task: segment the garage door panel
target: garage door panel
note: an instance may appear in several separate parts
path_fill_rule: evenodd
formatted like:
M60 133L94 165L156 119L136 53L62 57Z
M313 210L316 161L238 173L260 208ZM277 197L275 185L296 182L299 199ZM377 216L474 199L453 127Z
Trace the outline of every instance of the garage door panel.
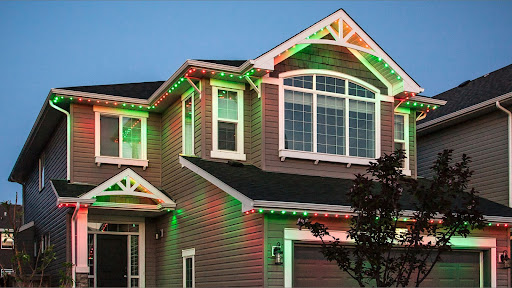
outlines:
M326 260L321 252L319 245L306 245L297 243L294 247L294 256L293 285L297 287L353 287L358 286L357 282L350 277L347 273L340 270L335 262L330 262ZM422 284L423 287L475 287L480 285L480 268L479 264L480 258L479 252L467 251L453 251L443 255L442 262L437 263L430 275Z

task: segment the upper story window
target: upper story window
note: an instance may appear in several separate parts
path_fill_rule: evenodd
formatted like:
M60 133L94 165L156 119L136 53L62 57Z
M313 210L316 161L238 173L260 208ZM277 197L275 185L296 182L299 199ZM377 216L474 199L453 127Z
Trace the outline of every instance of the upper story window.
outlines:
M240 84L221 81L211 81L212 89L212 146L211 157L246 161L246 156L244 153L244 137L243 90L245 86Z
M42 153L39 159L38 168L38 181L39 191L43 191L42 190L44 187L45 183L44 178L45 180L45 155L46 154Z
M0 231L1 235L1 249L14 249L14 245L13 230L11 229L2 229L4 230Z
M409 113L395 113L394 118L394 149L396 150L400 149L405 151L405 156L407 157L402 163L402 170L405 175L412 175L409 166L409 124L408 126L409 119Z
M380 105L378 99L378 91L375 87L372 90L345 78L332 75L312 74L283 78L281 103L281 118L280 157L302 158L315 160L361 164L367 164L369 160L377 158L380 153L379 133L380 127Z
M195 102L194 104L195 91L193 90L191 91L187 91L182 97L182 135L183 139L182 146L183 144L182 150L182 154L187 155L194 155L194 120Z
M94 106L95 116L95 160L98 165L102 163L122 165L139 166L148 167L147 152L147 123L148 113L146 112Z

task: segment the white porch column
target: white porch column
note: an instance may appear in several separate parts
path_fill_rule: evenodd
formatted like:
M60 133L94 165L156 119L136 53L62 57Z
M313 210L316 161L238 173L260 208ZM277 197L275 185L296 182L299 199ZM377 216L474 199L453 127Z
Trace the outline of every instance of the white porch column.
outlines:
M76 217L76 259L75 263L76 267L76 273L89 273L88 260L88 231L87 227L88 221L88 208L84 207L80 207Z

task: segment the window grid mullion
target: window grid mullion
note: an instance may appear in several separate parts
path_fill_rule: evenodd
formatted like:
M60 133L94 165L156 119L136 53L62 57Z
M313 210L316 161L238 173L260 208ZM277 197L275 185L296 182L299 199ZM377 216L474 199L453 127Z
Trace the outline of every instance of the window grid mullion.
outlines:
M345 155L350 156L349 153L349 142L350 144L349 137L349 99L347 98L345 98L345 111L346 109L345 116Z
M119 137L119 157L123 158L124 157L123 153L122 144L123 141L122 136L122 124L123 116L119 116L118 135L119 133L118 139Z
M313 132L312 143L313 147L312 151L316 153L317 151L317 111L318 111L317 107L317 103L316 82L316 74L314 74L313 77L313 97L312 118L312 134Z

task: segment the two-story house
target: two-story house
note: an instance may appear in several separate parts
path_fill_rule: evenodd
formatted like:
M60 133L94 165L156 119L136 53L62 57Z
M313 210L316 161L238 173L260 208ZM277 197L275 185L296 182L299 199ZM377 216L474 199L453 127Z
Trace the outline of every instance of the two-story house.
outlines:
M369 163L395 147L405 148L408 157L403 166L404 174L417 176L416 120L446 102L416 95L424 90L342 10L338 10L262 55L250 60L187 60L167 81L51 89L9 179L22 184L26 223L33 220L36 235L47 235L57 252L57 259L47 271L54 276L63 261L74 263L73 277L77 286L184 286L351 286L355 284L333 263L326 262L318 251L318 241L307 231L297 230L297 215L307 215L325 223L338 235L345 235L352 214L346 194L355 173L364 173ZM476 231L466 239L453 239L454 249L432 273L428 281L431 286L505 286L510 284L508 271L498 269L498 251L509 251L507 226L512 222L512 212L508 207L489 201L482 201L481 207L490 223L483 231Z

